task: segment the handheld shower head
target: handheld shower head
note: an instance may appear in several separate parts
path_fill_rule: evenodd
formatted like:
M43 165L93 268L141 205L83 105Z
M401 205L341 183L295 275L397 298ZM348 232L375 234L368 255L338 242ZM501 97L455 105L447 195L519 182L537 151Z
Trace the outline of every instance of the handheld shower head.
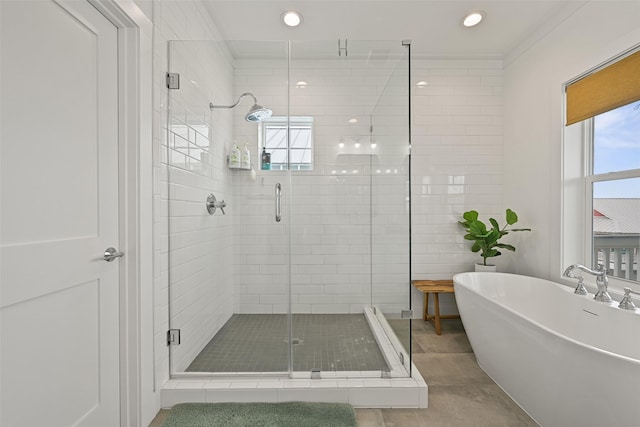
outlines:
M234 104L226 106L224 105L215 105L212 103L209 104L210 110L218 108L226 108L230 109L236 107L239 103L242 98L246 96L251 96L254 101L253 105L245 116L245 120L249 122L258 122L264 120L272 116L272 111L266 108L261 105L257 104L257 98L251 93L247 92L242 94Z

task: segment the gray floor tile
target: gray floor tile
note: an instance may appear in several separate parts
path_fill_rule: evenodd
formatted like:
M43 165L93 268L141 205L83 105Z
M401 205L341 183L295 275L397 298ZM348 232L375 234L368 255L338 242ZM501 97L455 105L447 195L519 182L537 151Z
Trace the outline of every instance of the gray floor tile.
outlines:
M483 385L445 386L433 387L429 389L429 409L381 409L385 427L417 427L421 426L438 427L494 427L537 426L515 403L505 401L501 391L495 384L487 384Z
M475 357L473 353L426 353L424 354L414 354L412 360L429 386L436 385L451 385L480 384L493 383L490 377L487 376L477 364Z
M294 314L292 322L293 344L293 371L310 371L315 368L324 371L353 371L384 370L389 369L363 314ZM187 368L187 372L283 372L288 370L288 356L287 315L234 314Z
M420 354L425 353L425 351L420 344L418 340L415 339L417 338L412 338L412 346L411 350L412 354Z
M380 409L356 409L356 415L357 423L358 427L385 427L384 420Z
M465 333L464 328L462 323L460 319L441 319L441 333L444 335L450 333ZM412 323L412 327L414 331L419 331L430 332L435 333L435 327L433 323L429 322L419 319L414 319Z
M397 426L401 425L405 427L416 425L463 427L469 426L480 427L493 427L538 426L535 422L520 408L495 384L465 384L454 386L429 386L429 408L425 410L415 410L403 415L407 417L414 417L420 419L415 421L409 418L406 424L397 424L398 414L393 410L382 410L385 427Z
M418 343L425 353L468 353L472 351L471 346L465 333L453 332L444 332L440 335L423 333L416 333L414 336L414 340Z
M149 425L148 427L161 427L164 421L165 421L169 414L170 410L160 410L156 416Z

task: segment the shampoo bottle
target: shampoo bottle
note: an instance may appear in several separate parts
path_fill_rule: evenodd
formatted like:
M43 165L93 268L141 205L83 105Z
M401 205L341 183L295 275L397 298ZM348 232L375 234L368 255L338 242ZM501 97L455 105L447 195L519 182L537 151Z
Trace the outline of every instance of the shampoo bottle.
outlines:
M240 168L241 153L240 149L236 143L234 143L229 155L229 168Z
M241 168L243 169L247 169L247 170L251 168L250 155L250 151L245 142L241 154Z

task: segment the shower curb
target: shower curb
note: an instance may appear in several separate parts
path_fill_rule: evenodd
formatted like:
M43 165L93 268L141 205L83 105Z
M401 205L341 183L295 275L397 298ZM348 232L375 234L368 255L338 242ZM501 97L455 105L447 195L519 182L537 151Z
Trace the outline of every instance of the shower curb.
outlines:
M229 377L204 380L201 378L192 380L183 378L170 380L164 384L161 393L161 404L163 408L169 408L176 404L191 402L285 402L291 401L347 403L359 408L428 408L428 386L413 365L414 375L410 378L344 378L296 379L285 377L258 377L249 378Z
M216 403L221 402L287 402L291 401L347 403L360 408L428 408L428 386L413 363L411 363L411 377L407 377L408 366L399 359L397 349L402 347L384 317L380 311L367 307L364 313L381 351L389 366L388 378L381 378L381 371L321 371L319 379L311 379L312 372L293 372L293 379L286 373L253 373L219 374L185 373L177 374L163 385L161 393L161 404L163 408L169 408L176 404L194 402Z

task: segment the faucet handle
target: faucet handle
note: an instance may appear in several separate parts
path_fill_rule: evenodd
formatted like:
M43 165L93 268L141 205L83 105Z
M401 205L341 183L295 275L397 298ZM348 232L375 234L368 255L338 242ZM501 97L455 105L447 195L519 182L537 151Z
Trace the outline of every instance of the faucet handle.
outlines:
M582 276L577 276L578 282L577 286L574 291L575 294L582 295L587 295L588 293L584 285L584 277Z
M225 201L223 200L217 200L215 196L213 194L209 194L209 195L206 200L206 206L207 210L210 215L213 215L216 210L216 209L220 209L222 212L224 216L226 214L225 213L224 209L227 205Z
M217 202L217 207L222 211L223 215L227 215L226 214L224 210L225 206L226 208L226 203L224 200Z
M618 307L626 310L634 310L636 307L631 298L631 293L638 294L640 293L633 291L627 287L624 288L625 293L623 298L619 304Z

